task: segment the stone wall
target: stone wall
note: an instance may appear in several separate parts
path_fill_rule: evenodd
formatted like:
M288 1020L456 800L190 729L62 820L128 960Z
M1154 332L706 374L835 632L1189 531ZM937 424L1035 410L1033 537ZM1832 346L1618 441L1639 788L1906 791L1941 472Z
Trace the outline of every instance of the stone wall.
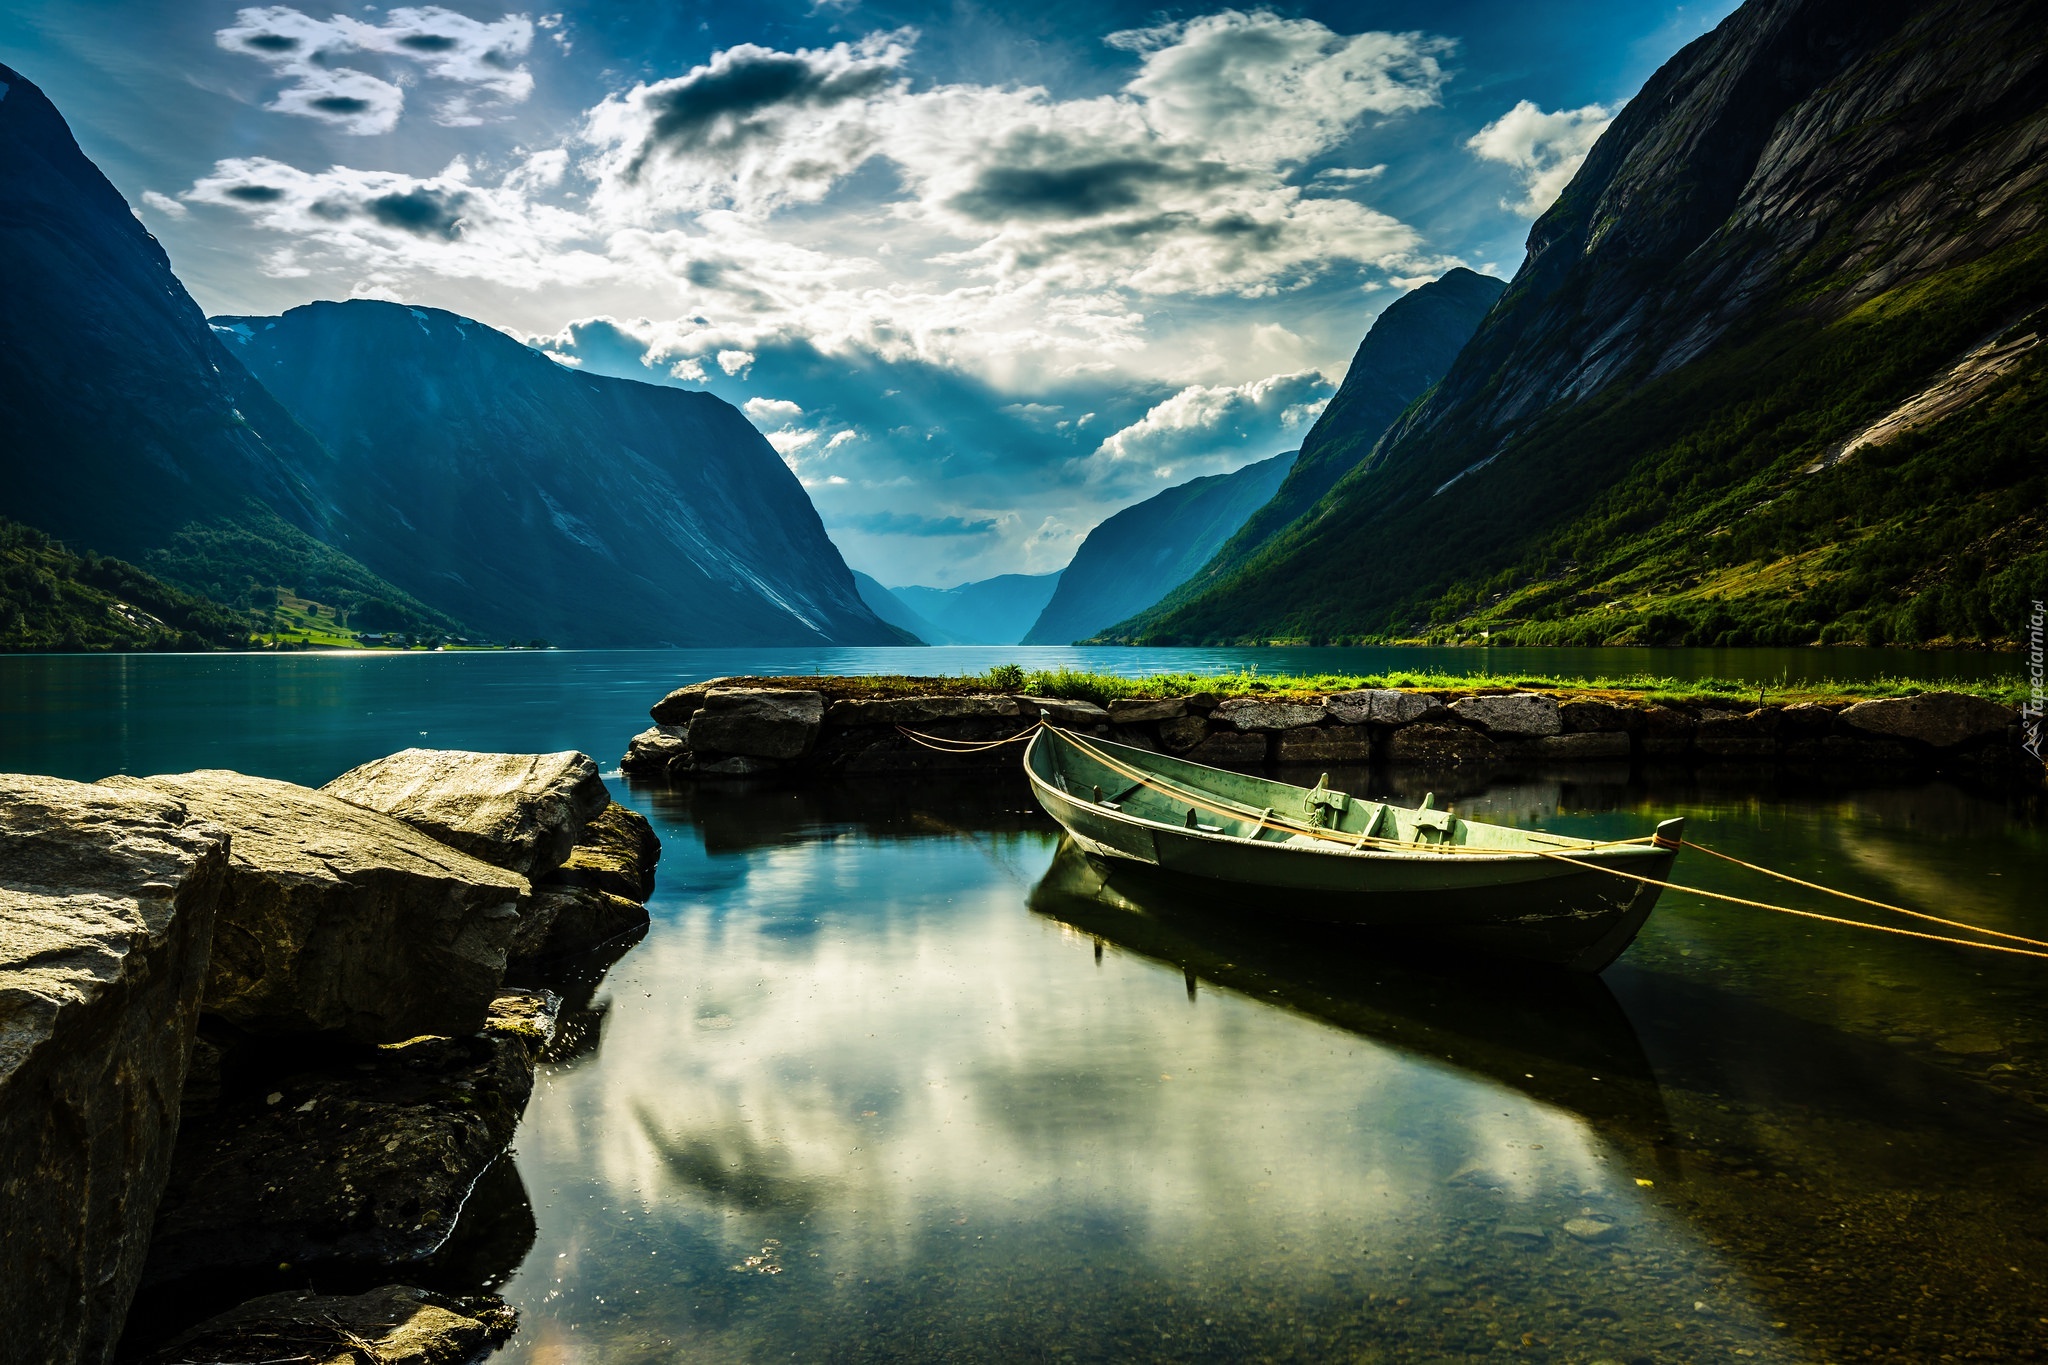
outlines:
M817 688L791 688L784 681L726 677L676 690L650 709L655 726L634 737L621 766L630 776L696 779L812 772L849 774L985 770L1016 765L1020 745L949 753L920 744L904 731L958 742L991 741L1023 733L1040 720L1220 767L1253 768L1276 764L1465 766L1567 763L1782 764L1899 772L1942 769L2040 776L2023 754L2016 709L1953 692L1858 702L1754 706L1664 703L1626 694L1479 689L1435 692L1390 689L1223 698L1214 694L1094 703L1012 694L857 697L858 680L819 679Z

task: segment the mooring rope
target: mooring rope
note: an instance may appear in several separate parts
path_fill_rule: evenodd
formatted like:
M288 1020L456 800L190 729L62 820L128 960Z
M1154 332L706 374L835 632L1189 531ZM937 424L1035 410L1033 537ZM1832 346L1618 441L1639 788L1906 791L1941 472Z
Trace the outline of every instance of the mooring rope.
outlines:
M1537 848L1522 850L1477 849L1453 844L1423 844L1325 829L1301 823L1276 821L1269 810L1257 814L1216 804L1175 785L1169 785L1106 754L1072 732L1058 731L1069 742L1107 768L1173 800L1256 827L1345 845L1407 851L1422 849L1471 857L1519 857L1531 854L1640 883L1716 901L1880 933L2048 961L2048 942L1880 902L1763 867L1686 839L1681 844L1755 872L1829 895L1961 930L2034 946L2021 948L1860 921L1712 891L1642 875L1556 851ZM898 724L895 728L905 736L937 752L962 754L986 751L1028 739L1042 729L1058 729L1040 717L1018 734L993 741L966 741L921 734ZM1576 852L1585 855L1606 848L1654 841L1655 835L1605 842L1586 841Z
M1690 840L1684 840L1686 846L1760 874L1833 896L1930 922L2048 949L2048 941L2011 933L1942 917L1871 899L1808 881L1765 867L1751 863Z

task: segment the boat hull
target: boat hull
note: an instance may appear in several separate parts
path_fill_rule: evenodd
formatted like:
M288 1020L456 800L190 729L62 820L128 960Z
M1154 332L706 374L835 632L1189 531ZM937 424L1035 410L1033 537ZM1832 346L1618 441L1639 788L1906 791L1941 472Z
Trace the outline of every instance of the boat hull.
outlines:
M1597 973L1629 947L1656 903L1661 888L1636 879L1667 881L1677 850L1650 844L1621 845L1563 856L1485 857L1431 850L1355 852L1343 845L1322 847L1222 837L1130 819L1061 790L1032 770L1032 790L1041 805L1087 854L1140 867L1181 895L1241 913L1356 925L1395 937Z

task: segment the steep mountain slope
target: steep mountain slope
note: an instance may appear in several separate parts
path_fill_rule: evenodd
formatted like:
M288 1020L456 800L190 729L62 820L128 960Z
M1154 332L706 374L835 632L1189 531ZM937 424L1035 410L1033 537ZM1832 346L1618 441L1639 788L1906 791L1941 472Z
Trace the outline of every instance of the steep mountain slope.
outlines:
M860 601L853 579L794 475L738 410L708 394L583 373L562 366L492 328L439 310L357 300L301 306L277 318L216 318L213 326L233 351L335 455L320 491L334 508L335 542L393 582L487 633L579 645L894 644L901 639Z
M906 643L930 644L927 636L941 633L877 580L866 574L855 570L854 578L861 600L881 619L911 638Z
M2048 425L2048 349L2036 345L2048 291L2048 9L2037 0L1754 0L1664 66L1609 128L1558 202L1534 226L1524 267L1441 383L1317 506L1228 578L1145 625L1144 639L1456 637L1488 628L1496 641L1764 643L2012 638L2024 603L2048 587L2042 458Z
M1199 569L1253 515L1267 506L1295 463L1298 452L1287 452L1227 474L1193 479L1118 512L1092 529L1076 552L1047 605L1021 643L1068 645L1148 608Z
M190 587L241 593L247 580L208 584L209 565L193 560L196 545L253 573L259 583L303 585L331 600L374 594L402 596L359 565L321 545L332 511L311 485L329 466L329 454L219 344L158 245L113 186L81 152L58 111L32 82L0 65L0 412L5 414L6 440L0 459L0 512L79 545L140 562Z
M932 627L937 635L918 633L934 645L991 644L1019 644L1053 594L1062 575L1057 572L1039 575L1007 574L943 589L924 586L895 587L888 590Z

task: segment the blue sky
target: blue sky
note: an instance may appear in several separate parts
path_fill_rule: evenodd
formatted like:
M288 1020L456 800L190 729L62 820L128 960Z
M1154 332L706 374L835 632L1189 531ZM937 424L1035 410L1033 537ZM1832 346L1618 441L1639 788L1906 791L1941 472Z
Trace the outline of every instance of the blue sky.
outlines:
M317 298L379 297L449 308L497 326L587 369L711 390L743 407L805 483L850 563L894 584L1057 569L1102 516L1187 478L1231 469L1297 444L1380 308L1455 263L1511 276L1533 216L1554 197L1610 116L1664 60L1735 6L1602 1L1164 7L1056 0L1026 5L816 3L359 6L0 0L0 58L44 86L210 313L270 313Z

